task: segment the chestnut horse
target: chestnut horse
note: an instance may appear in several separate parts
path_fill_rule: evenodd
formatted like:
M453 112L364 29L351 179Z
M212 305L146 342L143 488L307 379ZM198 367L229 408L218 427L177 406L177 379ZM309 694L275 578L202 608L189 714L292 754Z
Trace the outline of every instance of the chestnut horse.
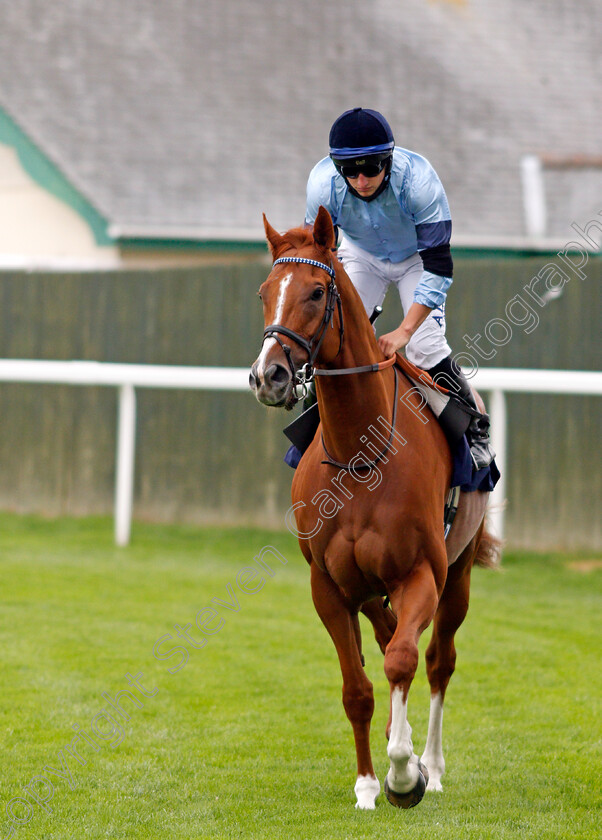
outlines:
M380 788L371 759L369 732L374 705L372 685L364 672L358 611L362 611L372 623L379 646L384 653L384 670L390 685L390 714L387 728L389 768L383 784L389 802L403 809L417 804L427 790L441 790L443 701L455 660L454 635L467 613L472 563L492 566L497 545L483 530L487 493L463 493L449 538L444 540L443 515L453 466L448 445L435 416L425 417L415 388L381 352L359 296L334 253L335 236L330 214L321 207L312 230L298 227L281 236L264 218L266 236L275 264L260 290L266 327L261 353L251 369L250 382L260 403L290 409L299 399L299 388L315 374L321 429L299 462L291 489L299 545L310 567L313 602L336 647L343 678L343 704L353 729L357 756L356 807L373 810ZM426 654L431 701L426 748L420 759L415 755L407 715L408 694L417 666L419 636L434 619L433 632ZM384 608L383 595L389 599L391 608Z

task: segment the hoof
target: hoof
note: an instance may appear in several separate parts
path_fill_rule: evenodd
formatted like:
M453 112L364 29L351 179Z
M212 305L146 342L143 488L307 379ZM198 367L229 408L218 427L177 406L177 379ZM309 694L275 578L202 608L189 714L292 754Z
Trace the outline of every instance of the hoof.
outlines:
M390 789L387 776L385 777L384 786L384 790L386 797L391 804L398 808L408 809L417 805L422 799L424 795L428 781L429 775L427 769L420 761L418 766L419 772L419 778L414 788L408 792L402 793L398 793Z

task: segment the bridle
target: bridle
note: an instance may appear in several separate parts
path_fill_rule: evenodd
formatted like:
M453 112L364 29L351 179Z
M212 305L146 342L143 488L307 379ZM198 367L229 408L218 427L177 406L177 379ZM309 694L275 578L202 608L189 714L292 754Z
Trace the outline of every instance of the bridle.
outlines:
M274 324L267 326L264 330L264 340L269 337L274 338L280 345L286 357L295 385L295 395L299 398L305 397L307 390L307 386L312 380L315 374L314 364L325 336L328 326L333 327L334 312L336 307L339 315L339 352L343 349L344 327L341 299L335 282L336 276L333 267L315 260L299 257L282 257L274 261L273 265L284 263L296 263L307 264L324 270L331 278L327 288L326 306L318 329L312 338L308 339L284 325ZM295 370L291 355L291 348L281 340L281 335L291 339L304 349L308 356L308 360L299 370Z
M326 304L322 319L314 336L309 340L286 326L278 324L269 325L264 330L263 341L270 337L276 340L284 352L295 385L294 392L297 399L301 399L307 395L307 387L315 376L341 375L366 372L377 372L393 365L395 361L395 355L383 362L351 368L327 370L314 368L314 364L325 336L328 326L333 327L334 312L336 307L339 317L339 354L342 350L344 337L344 324L341 298L335 283L336 275L333 267L319 261L300 257L282 257L274 261L273 265L284 263L296 263L307 264L324 270L331 278L327 288ZM281 335L291 339L304 349L308 356L308 361L296 371L292 359L290 346L282 341Z

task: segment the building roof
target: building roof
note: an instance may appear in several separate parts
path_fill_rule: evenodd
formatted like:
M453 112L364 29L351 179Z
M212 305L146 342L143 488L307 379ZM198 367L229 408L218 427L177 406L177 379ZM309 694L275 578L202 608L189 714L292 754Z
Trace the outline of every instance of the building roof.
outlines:
M290 4L277 0L176 0L166 4L148 0L54 0L25 0L5 6L0 34L0 105L108 225L111 237L136 238L247 239L260 238L262 210L279 230L302 222L306 180L313 163L326 153L329 125L343 110L358 105L380 109L392 125L397 143L429 157L447 189L454 223L454 237L474 240L519 237L525 234L519 162L524 154L600 157L602 130L602 7L598 1L546 0L430 0L372 0L362 3L314 0ZM561 167L545 169L549 236L571 239L570 222L584 223L602 210L602 167Z

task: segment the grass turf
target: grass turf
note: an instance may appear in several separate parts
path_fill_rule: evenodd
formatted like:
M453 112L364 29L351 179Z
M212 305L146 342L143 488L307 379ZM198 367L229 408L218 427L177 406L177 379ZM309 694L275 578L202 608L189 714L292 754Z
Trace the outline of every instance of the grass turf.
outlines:
M556 554L507 554L502 572L474 570L470 615L457 636L458 664L447 698L443 735L447 766L443 794L428 794L416 810L397 811L380 795L375 813L354 810L355 757L351 732L340 701L341 680L334 648L311 605L307 568L291 535L254 530L195 529L136 524L131 547L115 549L109 520L57 520L1 515L0 706L1 755L0 837L47 838L321 838L421 838L453 840L524 838L596 838L600 823L600 705L601 687L599 628L602 571L599 556L579 557ZM367 624L363 623L367 672L375 687L376 703L372 742L376 770L382 785L387 766L384 730L388 713L388 692L380 655ZM428 711L428 688L422 663L410 695L409 710L417 751L424 746ZM138 705L122 694L127 721L108 702L122 689L130 689L125 674L139 676ZM273 553L263 555L273 573L253 578L245 570L268 544L288 560L284 566ZM213 607L218 613L203 612L209 634L202 649L177 634L176 624L201 644L194 616ZM64 748L77 738L75 727L95 737L96 751L82 738L77 742L83 765Z

